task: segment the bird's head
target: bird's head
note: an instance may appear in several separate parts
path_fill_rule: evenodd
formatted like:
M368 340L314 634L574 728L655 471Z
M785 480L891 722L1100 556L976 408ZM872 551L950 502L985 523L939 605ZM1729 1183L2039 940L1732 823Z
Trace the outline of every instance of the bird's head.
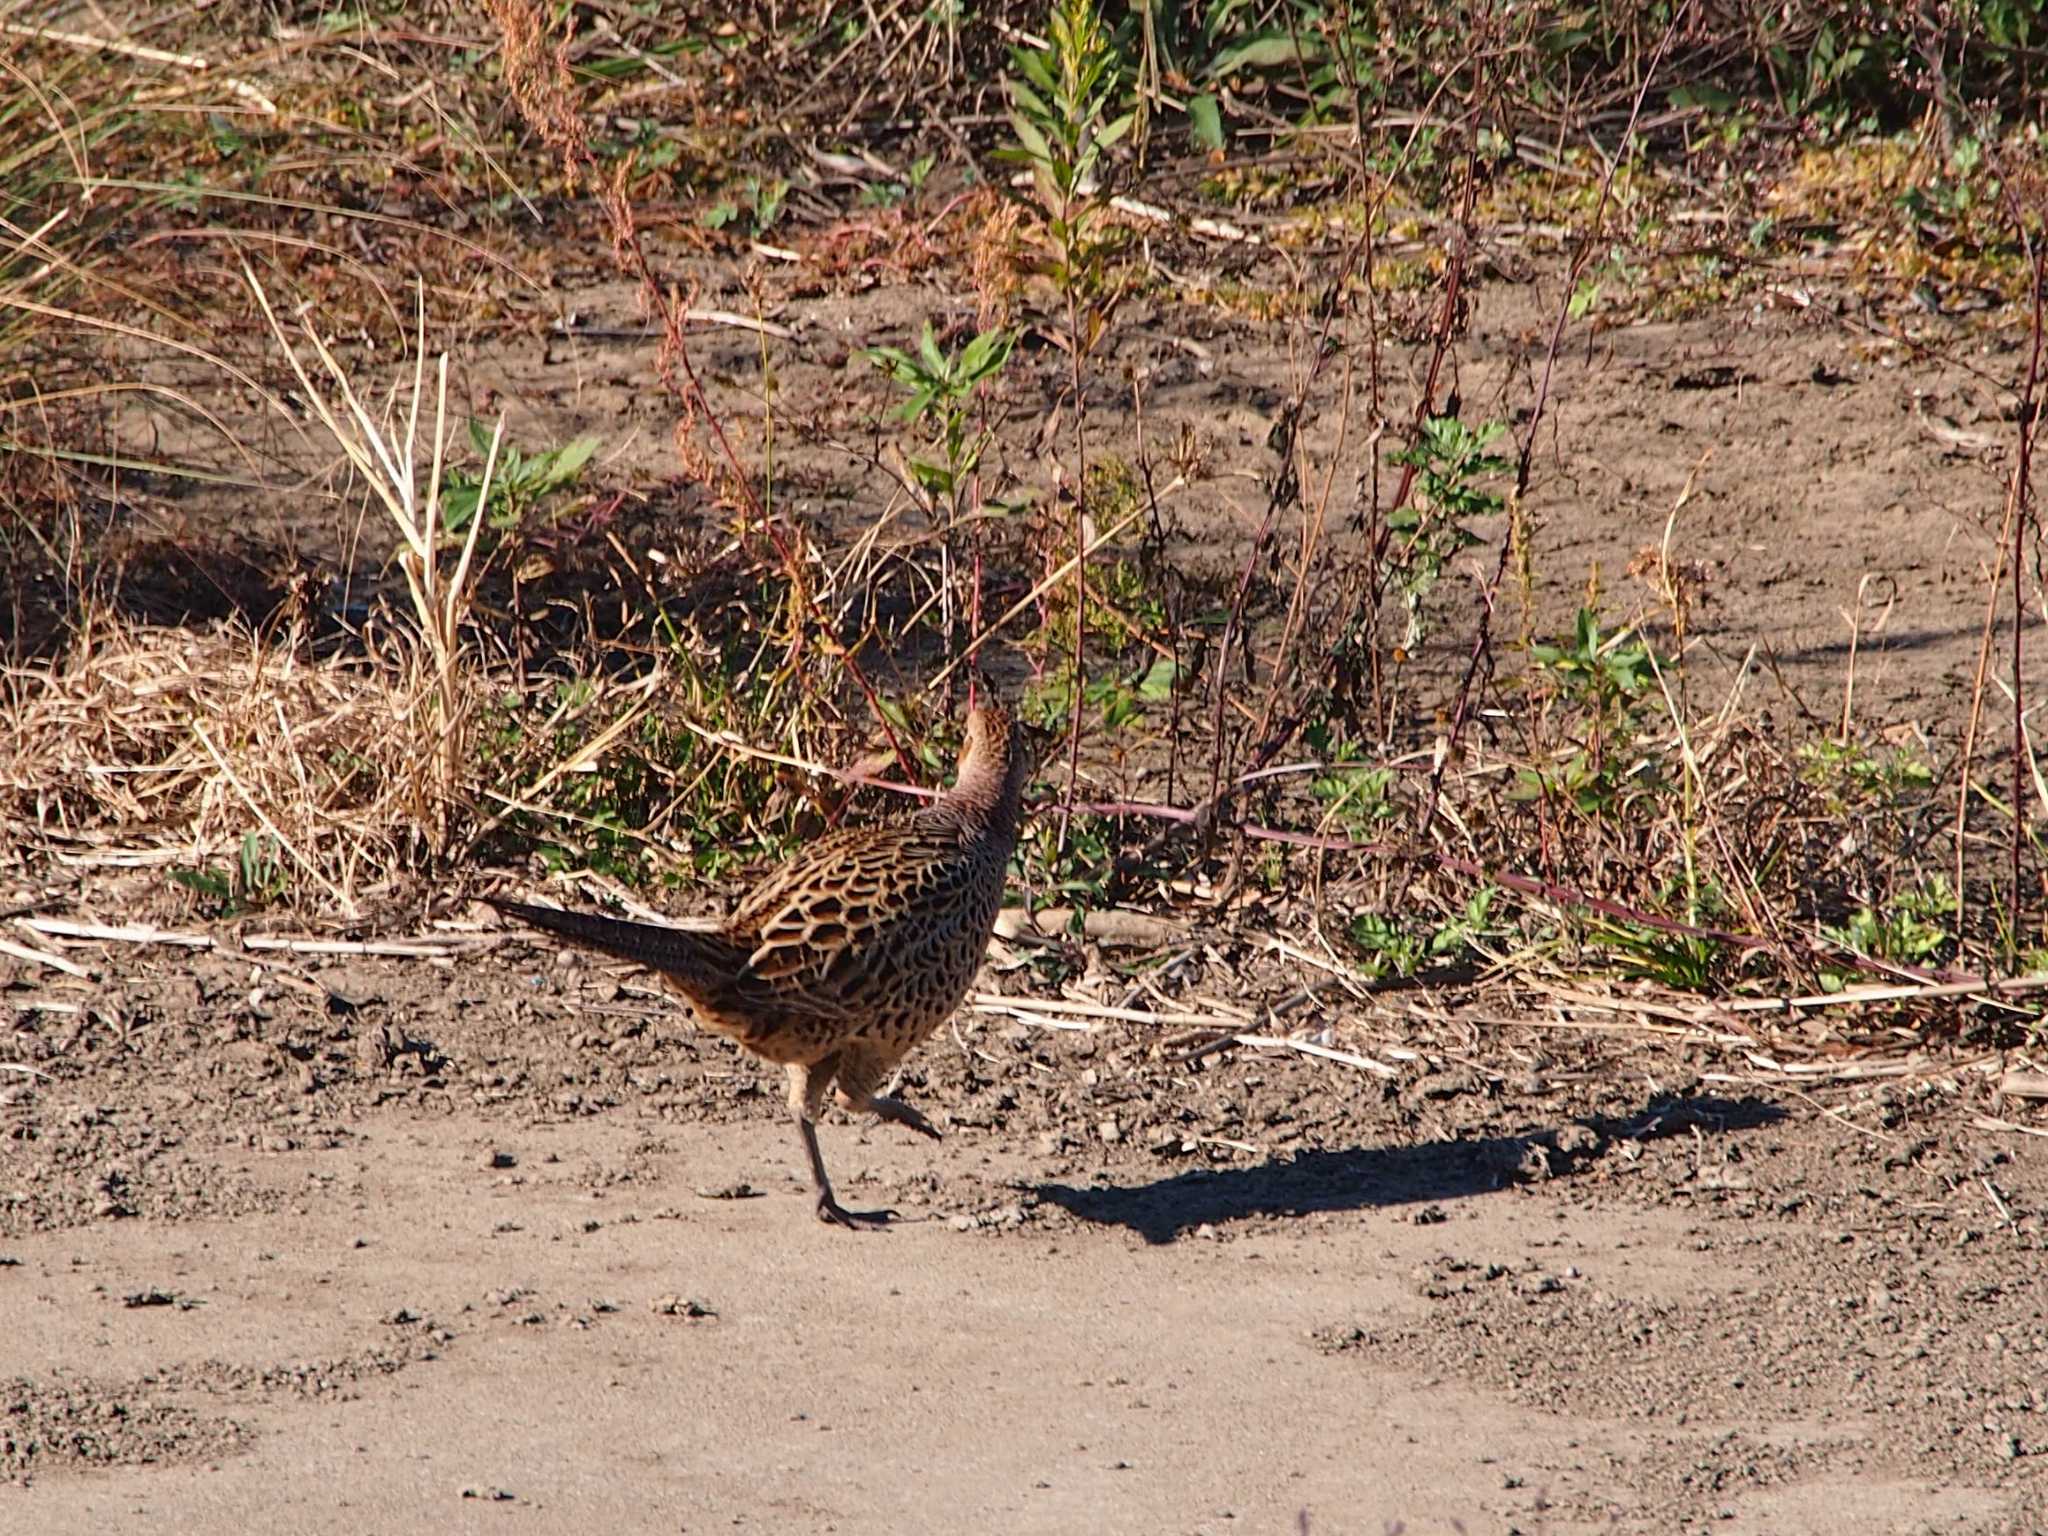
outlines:
M990 689L977 689L978 703L968 712L956 781L961 788L1016 804L1035 766L1021 726L1008 706L999 701Z

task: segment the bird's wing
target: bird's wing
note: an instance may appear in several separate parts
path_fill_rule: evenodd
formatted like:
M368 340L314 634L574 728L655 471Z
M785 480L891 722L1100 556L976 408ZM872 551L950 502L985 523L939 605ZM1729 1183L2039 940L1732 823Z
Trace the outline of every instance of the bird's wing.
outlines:
M843 983L890 957L915 965L921 930L943 921L960 885L959 840L910 823L837 834L812 845L757 886L736 911L730 928L735 940L753 945L746 964L753 974L772 981Z

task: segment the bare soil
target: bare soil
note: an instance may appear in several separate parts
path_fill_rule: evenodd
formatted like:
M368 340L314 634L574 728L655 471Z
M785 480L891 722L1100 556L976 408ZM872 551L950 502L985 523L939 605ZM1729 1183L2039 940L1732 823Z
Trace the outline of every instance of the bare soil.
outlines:
M1562 1007L1506 1019L1457 994L1364 1003L1260 947L1261 930L1302 931L1298 912L1189 918L1189 957L1167 978L1185 1007L1260 1006L1314 983L1291 1027L1395 1065L1392 1079L1293 1052L1231 1047L1196 1059L1128 1025L1054 1031L971 1009L914 1058L906 1089L947 1132L937 1147L868 1126L829 1125L825 1151L849 1203L894 1205L905 1221L871 1237L816 1225L775 1079L631 978L507 939L455 913L443 960L312 956L78 944L83 981L0 956L1 1058L48 1075L0 1077L0 1306L0 1528L27 1531L757 1529L796 1531L2025 1533L2048 1529L2048 1289L2041 1281L2048 1121L1943 1041L1895 1045L1872 1076L1797 1086L1734 1044ZM1858 718L1951 734L1965 705L2000 489L2003 396L1980 375L1876 334L1851 300L1799 285L1743 311L1580 336L1560 359L1535 504L1546 619L1562 622L1595 560L1609 589L1671 527L1673 556L1712 564L1704 662L1791 718L1839 715L1851 611L1861 614ZM1271 329L1193 309L1133 317L1101 375L1146 374L1148 439L1199 435L1212 471L1172 510L1184 559L1231 566L1257 522L1267 429L1291 367ZM559 340L472 357L533 444L603 430L621 476L664 475L668 411L644 378L647 344ZM926 291L881 287L852 299L792 300L772 318L799 327L776 387L819 416L874 410L880 382L854 349L960 313ZM1482 287L1458 382L1474 416L1526 404L1557 293L1542 275ZM806 448L787 461L798 502L828 530L873 516L880 494L857 457ZM76 914L194 924L154 874L85 884ZM2009 345L1994 317L1925 315L1880 326L1979 361ZM722 334L703 358L738 420L760 377L756 339ZM1050 360L1021 362L1005 444L1021 465L1054 384ZM1019 951L999 943L985 985L1030 991ZM637 324L625 293L592 290L588 323ZM1354 421L1334 483L1363 469Z
M607 1515L626 1529L1185 1531L1311 1530L2029 1532L2048 1517L2048 1299L2039 1280L2048 1166L2039 1138L1972 1125L2027 1111L1993 1102L1981 1074L1929 1057L1902 1075L1820 1098L1710 1081L1728 1054L1616 1033L1471 1022L1387 1081L1309 1057L1244 1049L1177 1065L1135 1027L1053 1032L973 1011L918 1056L907 1086L948 1133L936 1149L872 1127L828 1126L827 1149L848 1201L897 1207L903 1224L869 1237L816 1225L773 1077L621 976L483 937L452 962L106 951L97 983L36 989L83 1012L19 1015L12 1054L54 1076L7 1087L0 1279L16 1324L0 1349L7 1503L35 1531L482 1528L514 1507L532 1528L570 1530ZM1382 1055L1410 1030L1333 1011L1345 1046ZM1218 931L1218 982L1243 941Z

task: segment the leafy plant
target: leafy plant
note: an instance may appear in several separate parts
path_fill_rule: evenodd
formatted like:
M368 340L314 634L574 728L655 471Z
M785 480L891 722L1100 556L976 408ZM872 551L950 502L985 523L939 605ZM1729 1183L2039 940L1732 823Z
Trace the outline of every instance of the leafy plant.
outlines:
M1356 914L1346 932L1362 956L1362 969L1373 979L1413 977L1425 961L1452 961L1468 952L1475 940L1492 929L1491 909L1499 888L1488 884L1475 891L1457 917L1428 931L1427 937L1410 930L1393 918L1371 911Z
M1953 936L1946 925L1955 910L1955 896L1947 880L1937 874L1919 885L1895 893L1887 904L1859 906L1842 925L1823 925L1823 936L1862 957L1895 964L1916 964L1938 955L1951 944ZM1853 973L1828 971L1821 974L1823 986L1833 991L1853 980Z
M1532 664L1579 717L1578 749L1559 766L1545 770L1523 769L1510 797L1529 800L1547 794L1563 795L1587 815L1613 811L1629 779L1649 761L1630 752L1637 733L1636 707L1653 683L1658 669L1672 667L1673 659L1659 656L1628 626L1603 635L1596 610L1587 605L1578 611L1571 639L1555 644L1533 643L1528 647Z
M702 224L713 230L723 230L738 221L744 211L748 217L748 235L754 239L761 239L780 221L790 186L787 181L779 179L765 182L757 176L749 175L744 182L744 204L722 199L702 215Z
M859 201L864 207L892 207L907 200L913 202L920 196L929 177L937 162L935 156L928 154L917 158L906 167L901 181L893 180L870 182L863 187Z
M956 516L962 509L960 500L994 434L990 430L972 431L972 406L981 387L1000 373L1014 348L1015 333L1000 329L981 332L950 356L939 347L930 321L925 322L916 355L886 345L867 349L867 358L910 394L890 414L897 419L932 428L930 453L909 460L912 477L935 503L943 501Z
M1654 656L1649 646L1628 627L1603 635L1596 610L1583 606L1577 613L1571 641L1554 645L1535 643L1528 648L1533 662L1558 681L1563 692L1588 710L1607 716L1623 703L1639 698L1653 682L1657 668L1672 666L1670 658Z
M171 868L171 880L213 903L215 915L228 919L267 905L279 899L289 887L275 839L267 833L249 832L242 838L234 864L226 868Z
M1392 769L1349 761L1359 750L1348 742L1339 751L1339 761L1331 764L1327 771L1311 780L1310 792L1329 807L1329 815L1354 836L1365 836L1398 818L1399 812L1390 795L1397 777Z
M490 488L491 506L486 514L488 526L501 532L512 528L548 497L575 486L601 443L597 437L579 437L559 447L526 454L509 444L501 444L497 468ZM483 488L480 475L453 468L445 476L440 501L443 531L448 537L462 534L476 515ZM488 457L492 432L480 421L472 419L468 425L471 442L480 457Z
M1874 748L1861 743L1822 739L1802 744L1797 751L1801 778L1822 792L1829 811L1837 813L1852 806L1875 802L1886 807L1896 806L1908 793L1931 786L1935 780L1934 769L1916 753L1899 748Z
M1140 717L1147 705L1169 700L1179 671L1173 659L1157 656L1143 674L1131 680L1115 673L1090 679L1082 695L1086 705L1098 712L1104 729L1118 728ZM1063 667L1049 673L1026 693L1023 702L1026 717L1047 730L1058 728L1071 714L1073 703L1073 676L1070 668Z
M1099 185L1103 156L1131 131L1135 114L1109 115L1123 87L1123 73L1114 40L1093 0L1054 0L1048 22L1049 48L1012 50L1010 123L1018 148L997 151L996 159L1028 168L1041 255L1039 269L1069 303L1068 333L1056 339L1077 358L1088 354L1106 327L1110 303L1107 259L1121 242L1106 222L1108 198Z
M1388 526L1398 542L1395 583L1408 613L1405 644L1412 648L1424 635L1422 605L1454 554L1478 541L1467 520L1497 513L1505 507L1504 497L1479 482L1508 471L1508 461L1486 450L1505 430L1504 424L1490 421L1475 429L1454 417L1427 418L1414 445L1391 454L1392 462L1416 468L1410 500L1388 515Z
M1621 974L1631 979L1652 980L1679 992L1706 993L1716 990L1726 949L1719 941L1700 935L1677 933L1643 924L1602 924L1596 931L1599 938L1622 955Z

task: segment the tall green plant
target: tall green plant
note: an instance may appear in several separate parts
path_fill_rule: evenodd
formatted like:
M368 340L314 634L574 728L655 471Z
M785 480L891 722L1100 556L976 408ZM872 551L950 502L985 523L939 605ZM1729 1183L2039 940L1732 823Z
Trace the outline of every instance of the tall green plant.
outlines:
M1042 256L1038 267L1067 303L1070 323L1062 342L1077 356L1085 356L1100 337L1114 303L1108 263L1117 242L1104 226L1109 202L1099 183L1103 156L1131 131L1136 114L1110 115L1124 90L1124 69L1113 36L1092 0L1054 0L1048 26L1049 48L1012 50L1010 121L1018 148L999 152L997 159L1027 167L1031 177L1028 205Z
M1107 219L1109 198L1101 183L1105 155L1132 130L1134 114L1111 115L1125 91L1125 70L1114 38L1094 0L1054 0L1048 21L1048 48L1012 50L1014 71L1008 82L1017 147L999 158L1029 168L1027 207L1038 252L1035 266L1059 294L1065 323L1046 332L1068 355L1075 460L1069 534L1074 552L1073 591L1077 618L1072 659L1074 685L1069 728L1070 785L1076 776L1084 699L1087 695L1086 630L1088 477L1084 364L1106 331L1121 290L1112 261L1119 242Z

